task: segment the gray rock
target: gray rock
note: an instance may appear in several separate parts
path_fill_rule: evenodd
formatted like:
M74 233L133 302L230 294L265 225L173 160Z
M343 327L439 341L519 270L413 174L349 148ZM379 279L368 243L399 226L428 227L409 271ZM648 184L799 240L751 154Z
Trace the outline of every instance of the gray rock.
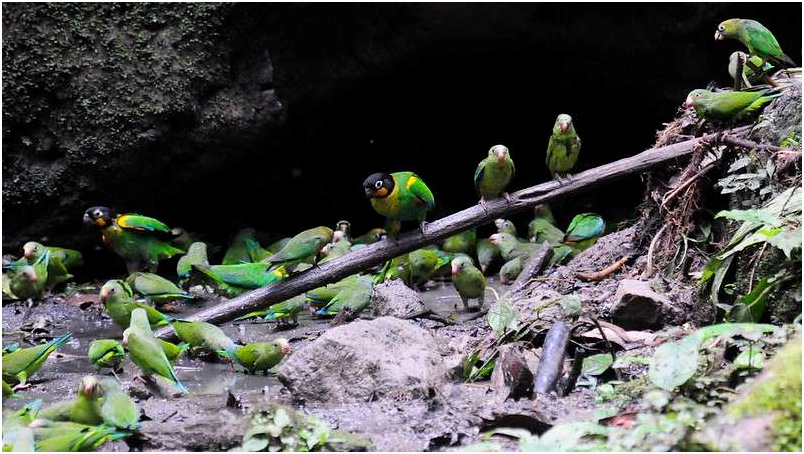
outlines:
M372 306L374 315L379 317L384 316L402 317L422 311L425 307L418 292L415 291L406 286L401 280L392 280L379 285L375 286L372 298Z
M434 338L426 331L410 322L392 317L382 317L371 321L359 321L330 329L319 338L290 356L278 369L278 377L294 396L317 402L363 402L385 396L394 398L415 399L428 396L432 388L445 380L445 371Z
M674 311L672 302L665 296L653 290L648 282L639 280L625 279L620 282L614 298L615 302L611 314L614 323L626 329L632 330L656 328L662 326L668 312Z
M503 390L506 396L516 399L532 395L534 376L538 368L539 359L535 352L525 348L525 344L521 342L506 344L500 347L499 354L490 378L490 388Z

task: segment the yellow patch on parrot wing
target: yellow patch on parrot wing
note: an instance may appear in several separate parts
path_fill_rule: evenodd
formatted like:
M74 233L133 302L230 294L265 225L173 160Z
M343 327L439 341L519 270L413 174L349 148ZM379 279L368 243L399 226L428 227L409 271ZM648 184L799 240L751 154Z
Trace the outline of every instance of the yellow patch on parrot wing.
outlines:
M409 189L413 186L411 185L415 184L418 179L416 176L411 176L406 184L406 189L410 190Z

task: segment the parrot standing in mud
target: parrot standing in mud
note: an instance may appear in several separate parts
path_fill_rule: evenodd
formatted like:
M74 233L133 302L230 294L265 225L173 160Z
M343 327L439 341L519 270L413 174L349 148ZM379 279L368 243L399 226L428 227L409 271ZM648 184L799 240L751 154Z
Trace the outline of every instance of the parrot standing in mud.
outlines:
M352 244L355 245L368 244L372 244L381 240L384 234L386 236L386 231L381 228L375 228L362 235L353 239Z
M140 414L139 409L129 395L123 392L116 380L109 378L105 378L100 381L99 386L101 391L102 403L100 407L100 415L104 423L122 429L132 431L138 430L140 426L139 418Z
M283 338L278 338L269 342L254 342L237 348L231 357L249 372L254 373L261 371L267 374L267 371L276 365L287 355L292 351L289 342Z
M92 425L101 424L103 421L100 413L101 401L100 403L101 390L98 384L98 380L93 376L84 376L81 381L78 387L75 400L71 400L58 402L51 406L41 410L36 417L56 421L70 421L76 423Z
M278 324L283 324L298 325L298 315L305 306L307 298L305 294L300 294L290 299L270 306L266 309L249 313L243 316L237 318L233 321L239 321L254 318L262 318L265 320L276 320Z
M476 250L481 272L485 275L493 264L501 260L501 254L499 248L492 243L489 239L482 239L478 241Z
M221 353L231 357L237 346L234 341L230 338L218 327L212 324L205 322L178 320L173 320L171 324L177 337L183 342L188 343L191 348L202 350L211 353Z
M185 342L183 342L177 345L159 338L159 342L162 347L162 349L168 359L171 363L175 363L178 358L189 349L190 345Z
M256 238L256 232L250 228L246 228L237 232L226 251L221 264L228 265L246 263L254 263L267 256L267 251L262 249Z
M477 240L476 229L469 229L448 237L443 241L441 249L446 252L470 254L475 251Z
M271 263L260 262L256 263L246 263L234 265L213 265L208 267L192 265L192 270L208 278L222 291L231 296L237 295L246 291L275 283L286 279L289 275L285 266L273 267Z
M78 251L70 249L55 247L48 247L36 242L31 241L26 243L23 247L23 254L29 265L34 265L41 257L45 251L49 251L49 255L47 269L48 273L46 284L47 288L52 289L57 285L70 279L74 276L68 272L78 267L83 264L82 254Z
M486 206L486 201L497 198L501 195L506 198L509 202L512 200L509 194L504 191L515 174L515 166L510 156L508 148L503 145L495 145L489 149L487 157L478 164L474 176L474 184L477 191L481 197L479 203L485 210Z
M23 407L13 413L9 410L3 411L2 430L2 452L35 452L33 432L28 426L36 419L41 408L42 402L40 398L24 405Z
M409 253L408 258L411 284L415 286L422 287L432 278L441 267L446 265L450 261L448 255L442 252L432 248L422 248Z
M766 62L769 62L789 67L796 66L795 62L783 52L778 42L772 33L764 26L755 20L734 18L724 21L719 24L714 36L716 40L723 40L727 38L737 40L747 47L750 55L759 57L763 60L760 65L757 65L757 69L761 70Z
M32 429L35 442L34 449L38 452L77 452L92 451L106 443L118 440L129 436L130 432L120 430L114 427L106 425L89 425L66 421L53 421L42 418L33 421L28 427Z
M520 256L521 257L516 257L510 260L503 265L500 270L499 275L501 283L505 284L509 284L513 283L522 271L524 266L523 261L524 257Z
M95 226L100 229L104 244L115 253L125 260L129 273L138 271L146 265L149 271L155 271L159 261L185 252L169 243L174 236L174 232L166 225L156 219L136 214L125 214L113 217L110 209L101 205L87 209L83 218L85 224Z
M132 290L145 297L147 301L160 305L176 300L186 300L193 299L193 296L181 289L170 281L158 275L152 273L134 272L126 279L126 283L130 286Z
M689 93L684 103L684 108L694 108L697 115L701 118L707 120L729 121L734 120L738 121L747 118L763 109L766 104L782 95L771 89L756 91L730 91L714 92L704 89L696 89Z
M579 252L586 249L595 243L600 236L604 233L606 225L604 219L599 215L592 213L585 213L574 216L571 221L561 242L569 246Z
M307 299L312 307L321 307L327 304L345 287L358 278L359 274L354 274L344 278L339 281L325 285L309 291L305 295Z
M400 279L405 285L411 286L411 279L410 266L408 254L404 254L404 255L396 257L386 263L385 272L383 277L383 281L394 280Z
M44 363L51 353L61 346L65 344L72 335L70 332L62 336L45 343L33 347L25 348L20 348L12 352L2 356L2 379L10 384L14 384L25 385L30 377L41 368Z
M138 308L144 310L151 326L155 328L167 325L171 318L152 307L146 304L135 301L133 297L133 291L127 283L121 280L109 280L100 288L99 301L104 304L104 308L106 312L112 319L117 324L124 330L129 327L131 315L134 310Z
M264 263L268 263L274 265L283 265L289 268L302 262L313 264L317 257L325 245L332 241L333 234L333 230L324 226L320 226L303 231L295 236L278 252L263 260Z
M516 237L518 236L516 227L512 221L504 219L495 219L494 223L497 229L497 233L508 233Z
M364 310L370 303L374 285L373 277L369 275L362 275L357 278L347 283L327 305L315 312L318 316L333 316L344 310L348 311L350 316L355 316Z
M114 370L119 368L125 356L125 352L121 343L115 339L96 339L90 343L87 355L91 363L98 368L110 368Z
M574 128L572 117L566 114L559 114L556 120L548 144L546 156L546 162L549 172L554 178L558 179L562 176L566 176L576 163L581 149L581 140Z
M181 393L188 393L187 389L179 380L174 372L172 364L168 359L159 341L154 335L151 329L146 312L140 308L136 308L131 314L131 323L129 327L124 333L124 344L128 348L130 358L142 371L146 375L157 374L175 386Z
M418 220L421 232L425 234L426 214L433 209L435 205L433 194L421 178L412 172L397 172L392 174L378 173L373 174L364 181L363 186L366 196L370 198L371 205L377 213L386 217L385 230L390 237L397 238L401 229L401 222Z
M460 256L453 259L451 263L452 273L452 281L461 298L464 308L468 311L468 299L478 299L478 308L482 309L485 295L486 281L481 271L476 268L469 257ZM457 303L454 308L457 309Z
M33 265L21 264L23 265L15 265L3 275L3 291L10 296L14 298L23 300L31 298L37 299L41 298L44 292L48 278L48 274L47 270L49 257L49 252L45 252Z
M754 84L762 82L761 74L757 74L750 66L745 63L749 62L752 65L761 69L764 74L774 67L769 63L763 64L763 60L757 56L751 56L739 51L735 51L730 55L729 60L728 71L733 80L735 81L736 87L750 87ZM741 59L743 64L741 73L739 75L737 69Z
M552 245L562 244L565 233L544 219L534 219L528 224L529 236L529 241L533 243L541 243L546 241Z
M207 252L207 247L206 243L200 242L195 242L190 245L186 254L179 258L177 265L177 274L180 284L184 284L189 281L191 271L193 265L201 267L209 267L209 264Z

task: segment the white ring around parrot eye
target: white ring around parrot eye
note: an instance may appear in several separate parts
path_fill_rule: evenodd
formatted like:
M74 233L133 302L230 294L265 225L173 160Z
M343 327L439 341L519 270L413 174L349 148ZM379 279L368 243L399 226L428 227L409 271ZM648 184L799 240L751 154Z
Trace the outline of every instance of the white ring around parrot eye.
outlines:
M100 210L95 210L94 215L97 217L101 217L102 213Z
M382 182L383 181L379 180L375 183L375 188L380 189L378 188L382 187Z

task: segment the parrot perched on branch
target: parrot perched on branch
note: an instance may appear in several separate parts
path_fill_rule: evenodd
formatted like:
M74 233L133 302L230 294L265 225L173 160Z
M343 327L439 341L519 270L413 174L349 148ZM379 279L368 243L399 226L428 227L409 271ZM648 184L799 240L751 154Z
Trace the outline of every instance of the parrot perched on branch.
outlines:
M397 172L392 174L378 173L373 174L364 181L363 186L366 196L370 198L371 205L377 213L386 217L385 229L388 235L393 238L398 237L401 227L401 222L418 220L422 233L424 233L426 214L434 208L435 204L433 194L421 178L412 172Z
M715 34L715 40L734 39L739 41L748 48L750 55L759 57L763 60L757 67L761 70L767 61L789 67L796 66L795 62L783 52L778 42L772 33L764 26L755 20L734 18L724 21L719 24Z
M730 91L714 92L704 89L696 89L689 93L684 103L684 107L693 108L699 117L706 120L730 121L734 120L738 121L747 118L763 109L766 104L782 95L771 89L756 91Z
M515 173L515 166L510 156L508 148L503 145L495 145L489 149L488 156L478 164L474 176L474 184L477 191L481 197L479 203L485 209L487 200L498 198L501 195L511 202L511 197L505 190Z
M548 144L546 156L546 163L550 174L556 178L567 175L576 163L581 149L581 140L574 128L572 117L566 114L559 114L556 120Z

